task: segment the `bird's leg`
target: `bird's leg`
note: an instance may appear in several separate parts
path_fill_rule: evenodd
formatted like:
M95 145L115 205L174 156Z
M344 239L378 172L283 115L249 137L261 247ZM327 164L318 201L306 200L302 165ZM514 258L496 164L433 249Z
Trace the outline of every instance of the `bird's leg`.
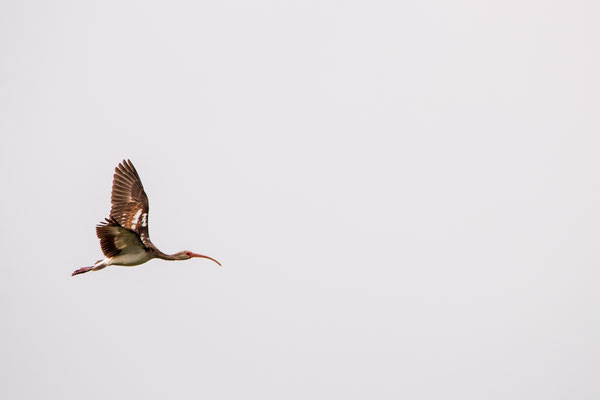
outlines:
M72 275L73 276L91 271L97 271L102 269L110 265L110 260L108 259L98 260L93 266L85 267L83 267L73 272Z
M95 266L91 266L89 267L83 267L76 270L72 273L72 276L76 276L74 275L85 273L91 271L94 267Z

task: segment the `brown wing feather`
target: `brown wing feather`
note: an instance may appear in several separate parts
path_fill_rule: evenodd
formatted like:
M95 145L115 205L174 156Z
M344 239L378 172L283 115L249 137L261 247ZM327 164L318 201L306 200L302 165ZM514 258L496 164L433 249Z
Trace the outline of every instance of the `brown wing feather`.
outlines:
M147 246L151 246L148 230L147 222L149 207L148 198L145 192L139 176L135 168L130 160L124 160L115 169L112 188L110 217L116 221L120 226L131 230L138 234L143 243Z
M113 257L121 253L122 250L127 248L135 246L143 248L144 246L136 233L119 225L117 221L107 219L96 226L96 234L100 241L100 245L103 253L106 257Z

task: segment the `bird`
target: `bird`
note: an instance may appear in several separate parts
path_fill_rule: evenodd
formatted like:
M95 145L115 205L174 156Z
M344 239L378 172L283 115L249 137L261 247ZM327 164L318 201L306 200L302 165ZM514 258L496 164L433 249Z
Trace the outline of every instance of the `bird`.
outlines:
M73 276L93 271L98 271L112 265L123 266L137 266L155 258L166 260L187 260L193 258L203 258L211 260L221 266L218 261L210 257L185 250L172 254L166 254L159 250L151 241L149 237L148 224L149 203L140 178L130 159L121 161L115 169L112 187L110 216L96 226L96 234L100 242L100 246L105 258L98 261L91 266L79 268L72 273Z

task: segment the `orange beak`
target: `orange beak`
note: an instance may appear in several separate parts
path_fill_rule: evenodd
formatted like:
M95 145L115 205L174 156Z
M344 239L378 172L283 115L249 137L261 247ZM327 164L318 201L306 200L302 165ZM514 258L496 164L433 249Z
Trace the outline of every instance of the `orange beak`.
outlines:
M208 256L203 255L190 252L189 253L191 258L197 257L198 258L205 258L213 261L219 265L220 266L222 265L216 260Z

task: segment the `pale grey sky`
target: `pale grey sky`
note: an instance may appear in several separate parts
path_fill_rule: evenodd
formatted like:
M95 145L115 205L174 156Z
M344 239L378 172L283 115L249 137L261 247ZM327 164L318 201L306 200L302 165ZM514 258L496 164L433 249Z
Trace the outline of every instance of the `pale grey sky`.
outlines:
M0 13L1 250L0 273L0 398L7 399L478 399L600 399L600 278L598 246L600 239L600 80L598 2L589 1L292 1L159 2L122 0L97 2L53 1L4 1ZM72 278L71 272L102 257L93 227L108 214L113 168L125 157L133 160L150 199L150 235L157 246L167 252L189 250L209 255L224 263L221 269L209 261L151 262L136 268L113 267Z

